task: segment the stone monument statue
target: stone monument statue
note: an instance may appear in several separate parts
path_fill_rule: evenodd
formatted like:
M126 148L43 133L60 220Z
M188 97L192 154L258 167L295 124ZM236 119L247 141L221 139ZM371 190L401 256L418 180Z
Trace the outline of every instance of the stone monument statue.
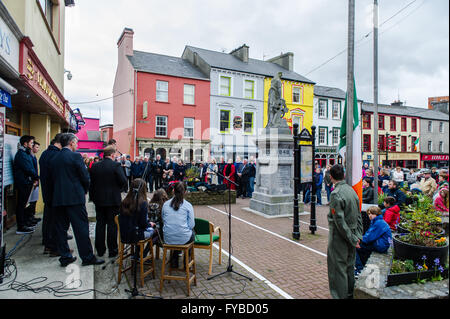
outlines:
M272 217L292 216L293 212L293 201L294 197L293 182L293 136L284 116L288 111L285 100L281 96L281 79L282 73L280 72L271 80L271 87L268 93L268 123L259 136L256 141L258 148L257 170L256 177L256 186L250 202L250 206L247 210L254 213Z
M282 89L282 85L281 80L282 72L280 72L271 80L271 87L268 94L268 123L266 127L273 128L283 127L287 127L287 123L283 118L288 111L285 100L281 97Z

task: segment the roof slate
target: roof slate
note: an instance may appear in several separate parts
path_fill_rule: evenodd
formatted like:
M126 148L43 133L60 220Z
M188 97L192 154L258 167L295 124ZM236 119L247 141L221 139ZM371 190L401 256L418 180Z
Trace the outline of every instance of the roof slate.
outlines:
M338 88L337 88L316 85L314 87L314 95L317 96L330 97L334 98L345 99L346 97L346 92Z
M133 50L133 56L127 56L133 67L138 71L161 74L180 77L206 80L210 79L202 73L198 68L187 61L180 58L152 53Z
M282 79L314 84L314 82L295 72L286 69L274 63L250 58L247 63L242 61L238 58L230 54L189 46L185 46L194 52L197 52L202 59L212 67L223 69L260 75L271 77L275 76L278 72L282 72Z
M399 115L412 116L427 119L429 119L449 121L449 114L444 113L439 111L424 108L407 106L395 106L382 104L378 104L378 112L386 114ZM362 111L370 112L374 111L373 103L368 103L364 102L362 106Z

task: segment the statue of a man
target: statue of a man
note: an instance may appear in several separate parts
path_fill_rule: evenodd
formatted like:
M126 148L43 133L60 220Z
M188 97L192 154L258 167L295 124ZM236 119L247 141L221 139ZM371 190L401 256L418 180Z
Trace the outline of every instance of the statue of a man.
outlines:
M282 121L284 116L288 111L285 100L281 98L282 86L281 80L282 72L278 72L278 74L272 79L271 83L271 87L269 91L268 98L268 123L266 127L276 127L287 126L286 120Z

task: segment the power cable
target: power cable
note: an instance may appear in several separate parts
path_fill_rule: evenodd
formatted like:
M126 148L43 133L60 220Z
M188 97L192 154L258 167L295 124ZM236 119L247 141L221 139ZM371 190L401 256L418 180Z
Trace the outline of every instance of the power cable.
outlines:
M319 69L330 62L335 59L339 56L347 51L347 48L345 48L332 57L328 59L304 75L306 76ZM399 14L411 5L417 1L418 0L413 0L413 1L409 3L379 25L379 28ZM391 29L392 29L393 26L397 25L408 17L419 8L427 1L425 0L421 3L421 4L412 11L406 16L398 22L389 28L380 33L380 35ZM369 37L369 35L373 33L373 30L372 30L361 38L355 42L355 47L357 47L359 43L363 41L367 38Z
M130 89L126 91L110 97L102 99L90 101L82 102L69 102L69 104L75 104L79 105L84 104L90 104L99 102L109 100L114 98L125 94L129 92L132 92L132 89Z

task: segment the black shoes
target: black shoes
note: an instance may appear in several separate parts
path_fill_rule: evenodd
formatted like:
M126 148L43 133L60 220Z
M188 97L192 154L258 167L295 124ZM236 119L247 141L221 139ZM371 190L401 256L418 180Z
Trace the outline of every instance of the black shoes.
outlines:
M61 267L65 267L74 262L77 260L77 257L71 257L73 258L62 260L64 261L60 261Z
M34 232L35 230L34 228L26 226L18 228L17 227L16 234L22 235L20 234L30 234Z
M73 239L73 236L68 234L67 235L67 240L69 240Z
M84 261L82 262L82 266L95 265L99 265L104 263L105 261L94 256L94 258L89 261Z

